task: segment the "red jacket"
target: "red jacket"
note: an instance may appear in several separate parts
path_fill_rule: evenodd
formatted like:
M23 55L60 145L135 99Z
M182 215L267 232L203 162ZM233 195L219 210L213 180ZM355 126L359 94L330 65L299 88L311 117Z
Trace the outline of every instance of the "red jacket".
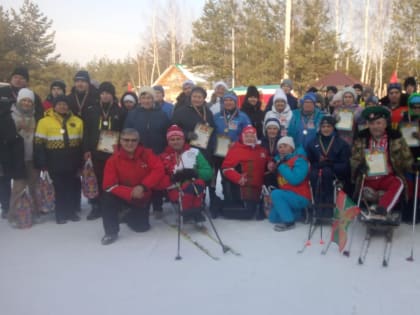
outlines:
M116 152L107 160L104 171L103 185L103 189L111 193L128 202L136 202L130 197L134 186L141 185L145 187L145 193L142 201L150 199L151 193L151 189L158 187L164 175L164 168L160 159L149 149L147 149L142 146L138 146L134 154L134 158L130 158L124 150L120 149Z
M266 149L259 145L252 147L236 141L233 146L229 150L222 164L222 168L223 174L227 179L236 184L238 184L242 174L246 174L247 178L247 182L245 186L249 186L261 188L263 184L264 172L265 172L267 163L271 160ZM241 169L241 174L234 168L240 165Z

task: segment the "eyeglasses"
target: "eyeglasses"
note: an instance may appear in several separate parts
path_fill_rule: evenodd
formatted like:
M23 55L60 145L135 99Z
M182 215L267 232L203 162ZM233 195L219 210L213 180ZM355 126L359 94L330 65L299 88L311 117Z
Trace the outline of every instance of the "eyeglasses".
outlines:
M133 143L138 142L138 139L123 138L121 138L121 141L125 142L129 142Z

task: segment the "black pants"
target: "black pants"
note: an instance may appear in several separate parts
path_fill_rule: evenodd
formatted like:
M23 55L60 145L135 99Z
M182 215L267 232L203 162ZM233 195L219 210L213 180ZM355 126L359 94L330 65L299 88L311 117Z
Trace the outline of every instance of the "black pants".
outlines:
M162 212L163 210L163 202L164 194L165 192L161 190L153 190L152 193L152 199L153 211L156 212Z
M137 232L144 232L150 229L148 209L150 204L145 204L141 206L136 206L128 203L114 195L112 193L104 192L101 197L102 211L102 216L104 229L106 235L117 234L119 231L119 212L124 208L129 208L129 211L125 217L124 220L131 229Z
M100 211L101 205L101 196L103 191L102 189L102 185L105 165L107 160L93 159L92 161L93 165L93 169L96 177L97 178L98 188L98 193L99 191L98 197L89 200L89 202L93 205L98 205L97 211Z
M11 191L11 178L7 176L0 176L0 202L2 209L2 211L7 213L9 209L10 205Z
M68 219L72 216L79 210L80 206L80 179L78 175L72 171L68 173L50 173L53 184L55 191L55 204L56 220L64 220Z

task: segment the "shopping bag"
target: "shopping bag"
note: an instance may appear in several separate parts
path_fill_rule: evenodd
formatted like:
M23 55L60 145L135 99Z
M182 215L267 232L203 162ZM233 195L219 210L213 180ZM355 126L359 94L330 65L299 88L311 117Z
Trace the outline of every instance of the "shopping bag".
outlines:
M32 226L33 201L27 186L20 194L17 199L15 208L14 212L10 218L10 222L14 227L22 229L29 228Z
M89 199L93 199L95 198L99 195L99 191L98 182L96 176L94 172L92 160L88 159L85 163L82 172L82 192L85 197Z
M55 193L53 183L49 174L48 171L41 171L38 184L37 197L38 201L39 209L42 213L46 213L54 211L55 205Z

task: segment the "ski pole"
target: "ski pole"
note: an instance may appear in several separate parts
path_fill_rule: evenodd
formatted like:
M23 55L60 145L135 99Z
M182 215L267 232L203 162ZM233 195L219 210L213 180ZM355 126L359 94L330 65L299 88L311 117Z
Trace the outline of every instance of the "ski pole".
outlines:
M418 195L418 187L419 175L419 171L417 168L416 172L415 181L414 203L413 208L413 212L412 231L411 254L410 256L406 258L406 260L411 262L414 261L414 252L415 232L415 225L417 209ZM419 159L420 158L416 159L419 160Z
M350 256L350 251L352 246L354 235L354 225L357 219L357 217L356 215L351 224L351 231L349 245L348 249L343 252L343 256L344 255L348 257ZM360 189L357 203L357 207L360 208L360 204L361 202L363 189L365 180L366 174L363 174L362 179L361 185Z

